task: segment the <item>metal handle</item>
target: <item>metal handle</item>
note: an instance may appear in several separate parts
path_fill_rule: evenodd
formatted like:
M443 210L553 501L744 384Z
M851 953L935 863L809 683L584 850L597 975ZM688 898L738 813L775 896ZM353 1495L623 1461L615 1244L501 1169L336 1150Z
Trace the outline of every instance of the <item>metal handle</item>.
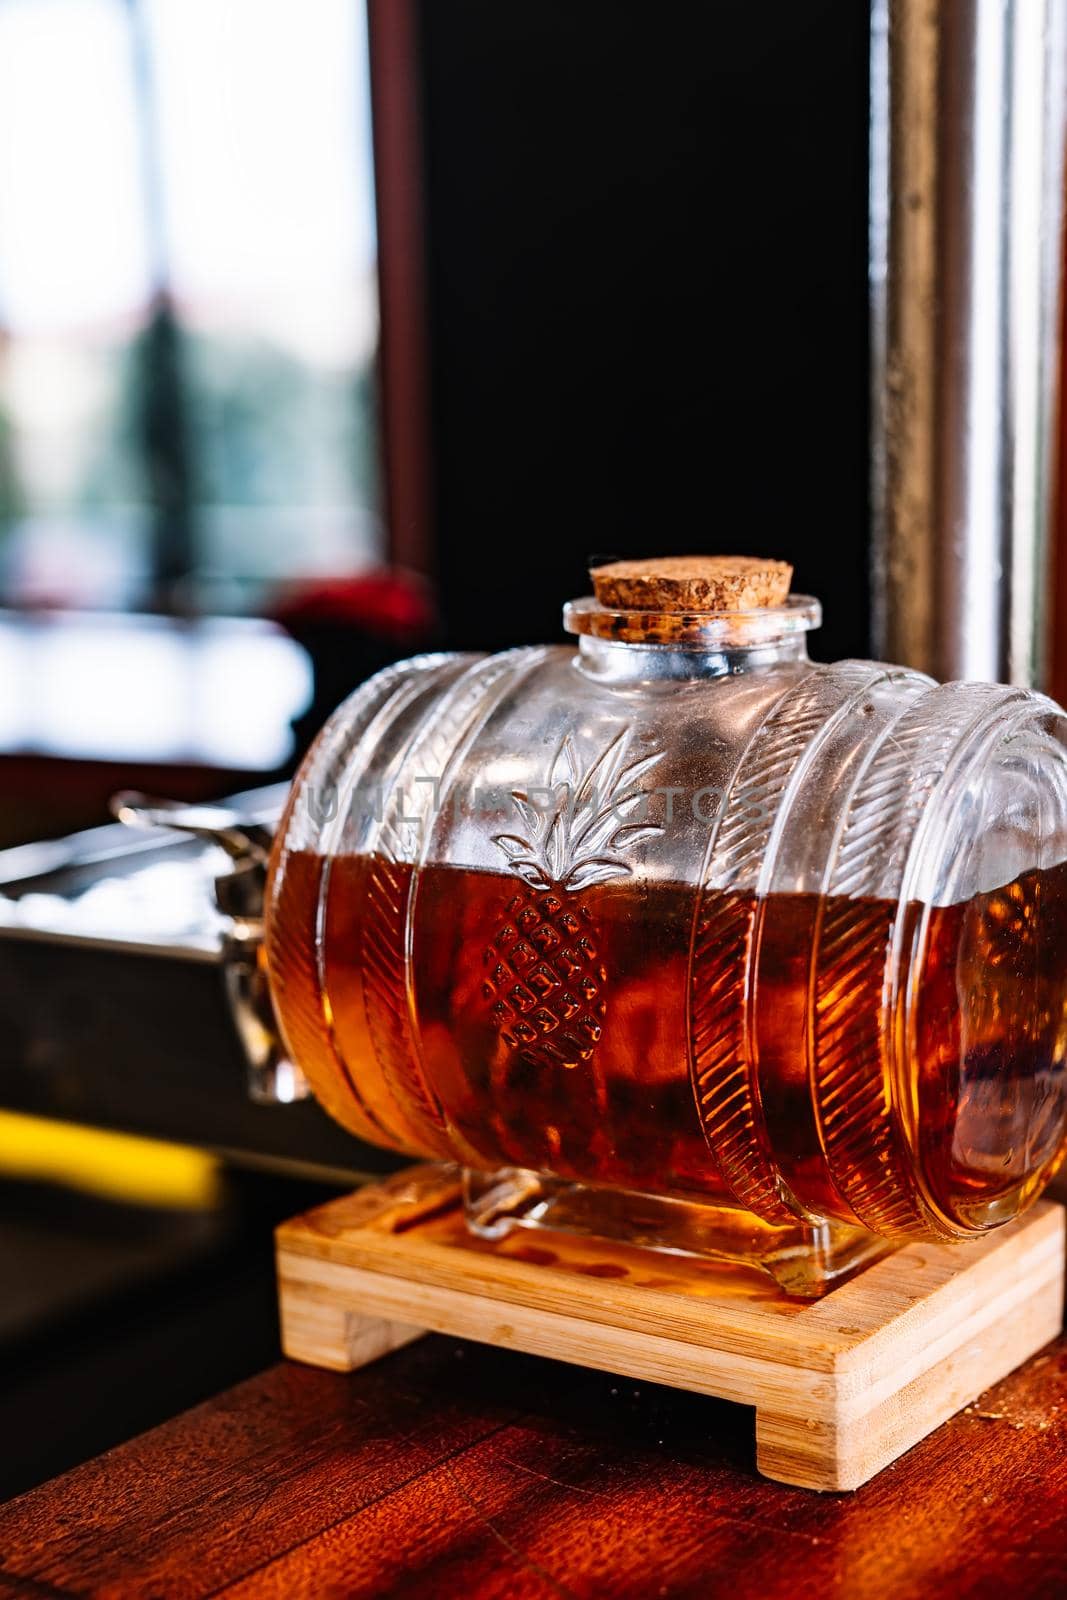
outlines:
M124 825L137 828L163 828L188 834L218 845L235 861L255 860L266 866L273 835L268 822L246 817L223 806L191 804L146 795L137 791L120 791L111 798L110 807L113 816Z
M118 821L132 828L161 828L202 839L223 849L232 861L232 869L214 879L215 904L231 923L222 943L223 976L229 1007L248 1067L249 1098L259 1104L284 1104L310 1096L307 1080L285 1050L273 1006L265 962L263 917L266 873L272 839L271 822L242 815L223 806L191 805L124 790L112 798L111 811Z

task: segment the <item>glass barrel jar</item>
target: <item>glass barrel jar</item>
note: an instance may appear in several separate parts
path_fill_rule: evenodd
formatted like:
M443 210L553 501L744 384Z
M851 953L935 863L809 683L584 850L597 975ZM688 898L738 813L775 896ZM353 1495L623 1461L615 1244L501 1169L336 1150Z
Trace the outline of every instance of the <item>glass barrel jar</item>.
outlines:
M1067 1089L1067 716L1049 699L1015 687L935 682L910 670L864 661L812 664L805 636L821 619L817 601L794 595L775 605L701 611L571 602L564 617L579 646L424 656L388 669L358 689L329 720L298 773L275 845L267 893L267 962L276 1012L290 1051L328 1112L362 1139L467 1168L472 1224L490 1233L518 1222L568 1226L679 1248L787 1259L820 1250L824 1277L855 1258L859 1239L962 1238L1009 1220L1038 1195L1064 1146Z

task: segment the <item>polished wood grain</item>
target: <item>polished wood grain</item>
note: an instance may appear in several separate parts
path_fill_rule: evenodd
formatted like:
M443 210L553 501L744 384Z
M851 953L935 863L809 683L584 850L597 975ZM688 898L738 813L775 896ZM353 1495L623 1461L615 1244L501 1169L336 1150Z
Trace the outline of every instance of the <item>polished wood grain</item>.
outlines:
M291 1357L334 1370L353 1371L431 1329L755 1406L758 1469L771 1479L815 1489L855 1489L1061 1331L1064 1294L1064 1210L1042 1201L1026 1217L964 1246L913 1243L874 1262L812 1305L777 1294L766 1275L559 1234L514 1232L496 1243L473 1238L465 1226L453 1168L417 1166L286 1222L276 1232L283 1349Z
M607 1596L630 1600L929 1600L930 1596L1052 1599L1067 1588L1067 1341L1057 1341L854 1495L817 1495L768 1483L756 1475L750 1414L742 1407L435 1335L347 1377L286 1363L0 1509L0 1595L111 1597L116 1600L184 1600L222 1593L259 1600L340 1600L397 1595L421 1600L516 1600Z

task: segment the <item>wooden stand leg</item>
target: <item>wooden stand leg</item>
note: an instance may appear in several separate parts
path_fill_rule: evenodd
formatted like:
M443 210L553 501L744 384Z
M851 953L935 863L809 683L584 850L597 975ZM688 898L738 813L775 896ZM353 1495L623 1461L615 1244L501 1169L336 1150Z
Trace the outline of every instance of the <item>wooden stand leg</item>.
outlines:
M791 1401L783 1404L781 1394L769 1405L756 1405L757 1467L765 1476L795 1485L822 1490L853 1490L861 1485L1058 1335L1063 1325L1063 1280L1058 1260L1052 1259L1052 1272L1039 1266L1030 1284L1013 1282L1009 1272L1001 1296L990 1282L988 1301L965 1315L962 1306L959 1323L928 1343L900 1340L885 1362L873 1361L869 1370L820 1378L813 1388L798 1382ZM1052 1243L1062 1250L1062 1216Z
M281 1341L284 1354L291 1359L341 1372L355 1370L421 1337L425 1330L348 1310L306 1292L290 1291L281 1297Z

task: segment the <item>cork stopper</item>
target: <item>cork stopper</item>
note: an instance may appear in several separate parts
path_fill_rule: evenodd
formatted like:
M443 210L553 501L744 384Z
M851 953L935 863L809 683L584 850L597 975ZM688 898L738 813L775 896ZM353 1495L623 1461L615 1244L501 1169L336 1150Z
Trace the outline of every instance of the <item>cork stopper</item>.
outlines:
M693 613L734 613L783 606L789 595L793 566L781 561L741 556L674 556L635 560L620 560L594 569L591 573L597 602L610 610L647 611L670 614Z

